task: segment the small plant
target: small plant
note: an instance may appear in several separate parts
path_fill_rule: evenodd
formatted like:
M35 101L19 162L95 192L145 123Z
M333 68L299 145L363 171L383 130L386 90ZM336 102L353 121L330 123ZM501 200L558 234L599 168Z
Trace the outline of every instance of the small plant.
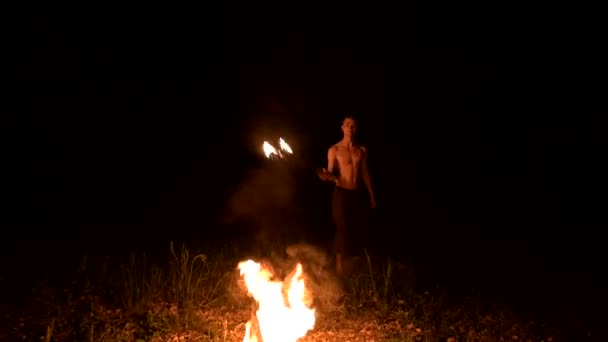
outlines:
M376 279L374 271L374 267L372 263L371 257L366 249L364 249L364 253L366 258L369 274L370 281L372 290L373 301L378 302L384 306L388 305L390 300L391 300L390 295L393 266L392 260L389 256L385 265L381 265L380 279Z
M169 281L170 286L169 293L169 301L174 302L181 306L189 306L200 307L212 304L218 298L225 276L219 269L219 262L211 262L205 254L199 254L191 256L187 247L183 244L179 253L176 252L172 241L170 247L172 258L170 266Z
M150 303L159 296L160 289L162 289L163 275L162 271L158 266L149 264L146 254L139 255L135 253L131 253L127 261L120 264L121 273L123 285L123 289L121 292L121 298L123 306L129 310L135 309L139 305Z
M48 281L34 287L30 301L24 310L3 317L10 330L0 330L0 340L75 341L215 341L242 341L245 323L250 317L251 311L230 319L235 310L249 310L245 296L229 299L230 274L236 282L235 264L241 252L234 248L228 256L224 252L204 253L192 253L184 243L178 248L171 242L166 262L155 262L145 253L131 253L120 259L84 257L64 284ZM559 332L556 327L540 321L525 322L505 305L478 305L482 301L474 299L448 302L442 289L433 288L414 293L411 266L390 257L383 259L364 251L364 260L342 284L347 291L344 304L336 306L343 311L332 318L349 319L360 317L392 326L383 336L385 341L468 341L549 340Z

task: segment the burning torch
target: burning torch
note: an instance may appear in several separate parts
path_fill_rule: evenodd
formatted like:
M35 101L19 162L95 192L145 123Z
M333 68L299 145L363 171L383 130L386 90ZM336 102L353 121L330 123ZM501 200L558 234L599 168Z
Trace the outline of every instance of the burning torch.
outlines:
M263 146L263 151L266 157L267 158L272 160L279 159L283 159L292 155L293 155L293 151L287 142L283 138L279 138L279 148L276 148L271 144L267 141L264 141Z

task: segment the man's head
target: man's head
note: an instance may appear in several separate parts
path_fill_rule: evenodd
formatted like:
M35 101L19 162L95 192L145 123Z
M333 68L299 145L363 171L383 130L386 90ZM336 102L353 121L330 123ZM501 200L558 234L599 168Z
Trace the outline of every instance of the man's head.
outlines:
M357 123L356 119L352 116L346 116L343 121L342 124L341 128L343 132L345 137L354 138L355 135L357 130Z

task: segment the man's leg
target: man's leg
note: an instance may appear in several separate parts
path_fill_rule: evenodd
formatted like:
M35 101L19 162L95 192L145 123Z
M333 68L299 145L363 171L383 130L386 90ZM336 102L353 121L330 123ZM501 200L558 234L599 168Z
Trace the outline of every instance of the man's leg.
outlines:
M346 249L345 232L345 228L342 220L336 220L336 230L334 242L334 245L336 257L336 271L337 275L342 276L343 274L343 270L344 260Z
M340 253L336 253L336 272L338 276L342 276L343 274L343 263L342 254Z
M336 272L340 277L343 273L343 259L346 247L345 234L346 223L345 200L344 195L341 190L336 187L333 192L332 201L332 215L335 227L334 246L336 257Z
M369 249L370 245L369 228L369 201L363 192L359 192L354 195L352 199L350 214L349 218L350 222L348 226L351 239L353 257L359 257L363 256L363 249Z

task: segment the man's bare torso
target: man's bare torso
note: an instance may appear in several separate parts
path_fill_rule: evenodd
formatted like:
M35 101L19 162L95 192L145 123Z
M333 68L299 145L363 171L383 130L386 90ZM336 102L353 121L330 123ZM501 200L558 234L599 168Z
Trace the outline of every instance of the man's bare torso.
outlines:
M335 162L334 167L338 172L337 179L338 177L337 186L344 188L354 190L359 188L362 161L366 152L365 146L351 145L349 146L340 142L331 147L335 153Z

